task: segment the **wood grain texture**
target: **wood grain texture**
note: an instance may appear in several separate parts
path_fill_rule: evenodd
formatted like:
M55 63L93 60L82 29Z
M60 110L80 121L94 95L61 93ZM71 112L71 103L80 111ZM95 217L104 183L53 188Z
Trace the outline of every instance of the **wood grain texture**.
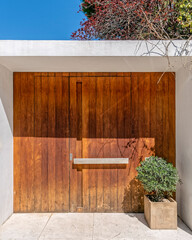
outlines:
M14 181L15 183L14 188L16 193L14 197L14 212L58 212L69 211L69 124L68 115L69 109L69 96L68 91L69 79L64 77L55 77L55 73L43 73L39 76L36 76L36 73L14 73L14 119L14 163L16 167L14 173L15 174Z
M112 141L110 138L110 106L111 108L110 101L110 90L111 84L109 76L104 79L104 89L103 96L104 94L103 109L103 124L104 128L103 137L104 138L103 141L104 158L111 157L111 145ZM103 181L104 181L103 185L104 203L104 212L110 212L110 207L111 201L110 194L111 196L110 179L111 172L110 167L103 170L104 174L104 178Z
M13 84L14 92L13 100L14 102L14 109L16 109L16 111L14 111L14 130L13 128L14 134L14 143L13 141L14 147L14 193L14 210L15 212L19 212L20 211L21 193L21 177L20 166L21 168L20 161L20 130L21 126L20 122L21 108L20 100L21 88L21 80L20 73L14 73L14 86Z
M83 122L82 129L82 156L83 158L87 158L89 156L88 151L89 147L89 143L87 140L89 137L89 124L90 126L89 119L89 96L90 98L89 92L90 86L89 79L90 78L87 77L83 78L82 93L82 117L83 119L82 124ZM87 211L88 213L90 204L89 197L89 166L88 164L88 168L82 170L83 172L83 180L82 184L83 190L83 208L86 213Z
M41 127L42 123L41 110L42 106L41 101L41 94L37 94L42 92L42 86L41 77L36 77L35 80L35 85L34 90L36 94L35 97L34 102L35 113L34 120L35 127L34 134L34 170L35 168L34 175L35 175L34 182L34 193L35 197L34 206L35 212L40 212L42 211L41 206L41 187L42 189L41 180L42 174L41 169L42 169L41 165L42 153L42 144L43 140L41 136Z
M96 78L94 77L90 77L90 79L88 80L90 84L89 95L89 139L96 139L96 97L97 99ZM98 171L93 168L94 169L89 169L89 206L90 204L89 211L92 212L96 212L97 206L96 198L97 190L97 173ZM94 156L96 155L97 143L97 141L93 141L90 145L89 143L89 150L88 148L89 154L89 155Z
M97 89L96 108L96 124L97 122L96 131L97 151L97 157L104 157L103 141L105 140L103 139L104 133L103 115L103 111L104 91L104 78L100 77L101 78L97 78ZM103 212L104 210L104 193L103 195L104 187L104 174L103 165L101 165L101 169L97 172L97 187L97 195L96 199L97 203L97 212Z
M76 94L76 79L75 77L71 77L70 80L70 87L69 92L70 90L70 95L68 96L70 104L70 149L70 153L72 153L74 159L76 156L76 151L77 131L77 110L76 103L77 105ZM70 173L69 186L70 184L69 197L70 211L75 212L76 212L77 208L77 204L78 200L77 201L78 195L78 180L77 173L76 169L73 168L73 163L74 162L70 161L70 167L69 169Z
M136 168L145 157L155 154L166 158L175 165L175 73L46 73L14 73L14 212L143 212L144 192L140 183L135 179L136 173ZM71 152L74 158L129 158L129 163L125 165L115 164L108 164L76 165L68 158Z

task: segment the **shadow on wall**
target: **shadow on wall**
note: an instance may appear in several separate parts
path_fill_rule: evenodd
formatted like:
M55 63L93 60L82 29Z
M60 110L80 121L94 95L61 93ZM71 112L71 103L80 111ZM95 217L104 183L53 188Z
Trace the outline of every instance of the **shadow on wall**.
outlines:
M134 213L143 213L144 211L144 190L142 184L135 177L134 179L130 181L129 185L124 189L124 199L122 203L122 208L125 213L133 212ZM131 203L130 201L131 199ZM131 206L131 210L130 208Z
M124 198L122 204L122 208L125 213L135 212L136 213L140 213L144 212L144 196L145 192L143 187L141 183L136 177L137 173L136 168L139 164L140 162L144 160L146 156L156 155L155 154L155 141L152 139L140 139L136 141L130 141L129 148L130 146L133 150L130 154L130 162L129 166L128 175L129 181L127 181L127 185L124 190ZM137 164L135 164L137 158L138 160Z
M0 98L8 121L12 135L13 133L13 73L6 68L4 66L0 65Z

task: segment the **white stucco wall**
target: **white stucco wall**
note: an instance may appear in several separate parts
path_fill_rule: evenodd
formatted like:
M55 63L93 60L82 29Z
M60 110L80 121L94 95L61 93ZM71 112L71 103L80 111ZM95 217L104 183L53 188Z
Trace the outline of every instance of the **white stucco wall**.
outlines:
M178 212L183 221L192 229L192 71L189 71L189 69L181 68L176 74L176 164L180 174L183 184L180 186L178 186L177 194L178 208Z
M11 71L0 65L0 225L12 214L13 210L13 75Z

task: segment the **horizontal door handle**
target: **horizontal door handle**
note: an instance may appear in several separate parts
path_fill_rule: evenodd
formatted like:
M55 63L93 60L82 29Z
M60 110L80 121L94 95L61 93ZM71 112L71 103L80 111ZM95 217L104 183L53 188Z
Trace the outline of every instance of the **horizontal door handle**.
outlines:
M74 158L74 164L128 164L129 160L129 158Z

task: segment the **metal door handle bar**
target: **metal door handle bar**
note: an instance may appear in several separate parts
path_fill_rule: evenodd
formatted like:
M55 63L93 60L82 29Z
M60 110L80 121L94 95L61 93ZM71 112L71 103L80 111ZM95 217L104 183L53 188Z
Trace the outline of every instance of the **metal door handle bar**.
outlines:
M129 160L129 158L74 158L74 164L128 164Z

